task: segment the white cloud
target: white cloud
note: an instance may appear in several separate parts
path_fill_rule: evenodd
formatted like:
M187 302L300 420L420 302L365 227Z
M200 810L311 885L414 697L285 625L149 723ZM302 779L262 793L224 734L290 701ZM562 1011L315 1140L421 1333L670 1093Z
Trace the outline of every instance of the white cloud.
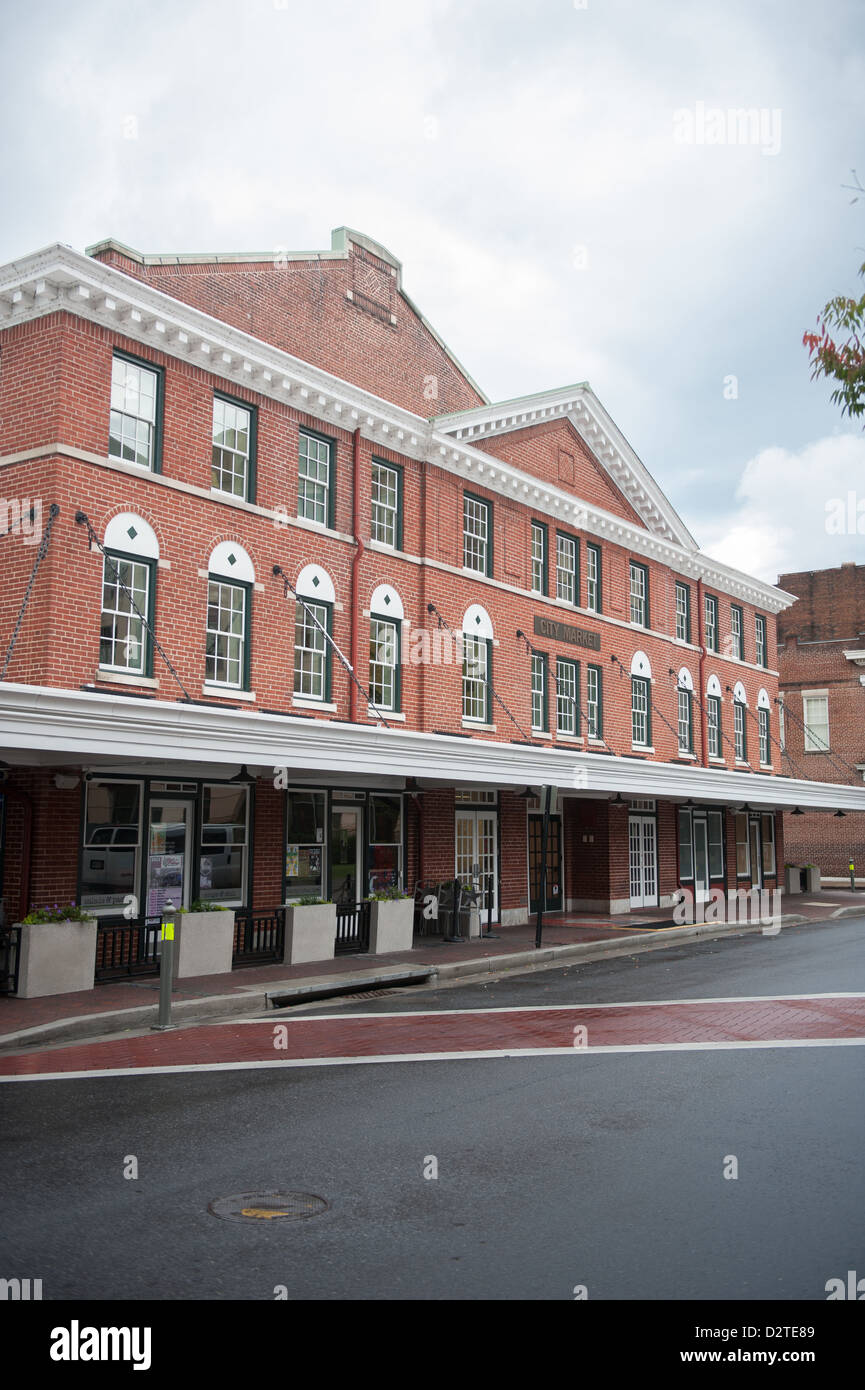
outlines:
M746 463L736 490L736 506L711 524L701 526L699 538L710 556L774 583L781 573L837 567L844 562L865 559L865 435L847 433L824 438L793 451L775 446L764 449ZM844 519L844 528L840 535L837 521L840 512ZM857 504L863 504L857 518Z

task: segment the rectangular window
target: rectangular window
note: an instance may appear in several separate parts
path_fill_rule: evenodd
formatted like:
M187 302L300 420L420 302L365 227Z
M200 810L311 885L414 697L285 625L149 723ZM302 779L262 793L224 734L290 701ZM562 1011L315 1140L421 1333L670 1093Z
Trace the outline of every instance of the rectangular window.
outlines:
M693 752L692 716L692 696L690 690L678 688L678 746L680 752Z
M329 646L325 633L329 632L329 605L313 603L306 599L296 604L295 646L294 653L294 694L300 697L327 702L329 695L329 675L330 671Z
M208 586L205 675L205 681L238 689L247 688L247 588L217 580L210 580Z
M589 610L598 613L602 612L601 591L601 554L600 547L591 543L586 544L586 579L587 583L586 606Z
M134 782L91 781L85 784L86 800L81 866L80 904L95 909L109 909L121 906L130 894L137 894L141 837L141 784Z
M734 738L735 758L741 761L746 761L745 714L745 707L738 701L734 701L733 707L734 717Z
M690 587L677 581L675 587L675 635L678 640L689 643L690 639Z
M298 516L323 525L330 525L332 521L332 443L301 431L299 435L299 461Z
M464 497L463 516L463 567L488 576L492 574L491 521L491 504L466 493Z
M401 470L373 460L372 466L371 521L371 539L399 550L402 544L401 527Z
M586 669L586 712L589 738L601 740L602 736L602 672L600 667L590 664Z
M254 412L248 408L218 395L214 397L213 410L212 465L212 490L252 501L254 493L253 484L254 456Z
M709 756L718 758L722 756L721 749L721 699L717 696L707 696L707 705L708 752Z
M531 587L533 592L546 594L547 580L547 529L544 524L537 522L531 522Z
M144 619L151 620L152 598L152 566L149 562L125 558L115 553L106 553L103 565L102 599L99 664L102 668L134 674L149 675L151 668L151 643Z
M326 851L326 795L323 791L289 790L286 795L285 898L287 902L303 896L323 897L326 878L324 859Z
M779 719L779 740L780 748L782 752L786 751L785 719L784 698L783 693L779 695L778 713Z
M489 639L463 634L463 719L487 723L491 722L489 683Z
M648 580L648 571L646 567L631 560L630 565L630 623L645 627L649 627Z
M680 881L692 880L694 876L693 861L693 836L692 815L689 810L680 810L678 814L679 834L679 873Z
M743 613L740 607L731 604L731 655L738 660L743 660Z
M202 815L199 868L199 897L226 905L241 906L246 900L249 793L248 786L204 785L202 793Z
M763 868L764 875L774 875L776 871L775 844L775 818L773 814L769 813L761 815L761 829Z
M162 380L161 371L139 364L119 354L115 354L112 363L112 372L109 441L109 455L155 472L159 466L158 450Z
M579 663L557 657L556 666L556 680L557 732L561 734L575 735L579 734L578 688L578 679Z
M769 725L769 711L761 707L758 711L759 735L759 756L761 764L765 765L769 764L770 760Z
M397 624L392 621L372 617L370 623L369 692L372 704L384 712L397 712L399 708L399 634Z
M826 751L830 748L828 709L828 695L803 695L804 750L808 752L819 751Z
M368 892L379 892L389 887L400 887L402 879L402 798L398 796L370 795L370 810Z
M632 677L632 744L636 746L649 746L650 736L650 719L649 682L646 678Z
M710 879L724 879L723 818L723 812L709 812L707 817L708 827L708 849L709 875Z
M758 615L755 620L756 664L762 667L767 667L768 663L767 658L766 619L762 616Z
M557 532L556 541L556 597L576 606L578 598L577 557L577 541L572 537Z
M738 877L748 877L750 872L750 863L748 817L747 813L736 813L735 818L736 852L736 869Z
M716 598L710 595L705 595L705 640L707 651L718 652L718 602Z
M531 659L531 726L534 731L547 732L547 659L543 654L533 653Z

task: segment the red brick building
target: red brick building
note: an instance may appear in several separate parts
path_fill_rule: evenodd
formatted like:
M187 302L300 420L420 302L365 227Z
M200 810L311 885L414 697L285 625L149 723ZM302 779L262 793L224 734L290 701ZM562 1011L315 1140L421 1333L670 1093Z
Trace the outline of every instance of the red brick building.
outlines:
M108 919L129 901L156 912L167 895L266 909L304 895L359 897L391 878L405 885L492 873L494 919L518 924L538 902L541 787L558 789L549 845L548 908L617 910L670 904L679 888L775 886L783 862L782 807L863 808L865 792L780 777L775 624L790 595L706 557L587 383L491 404L402 289L400 262L367 237L341 228L326 253L147 257L108 241L83 254L55 245L0 269L0 547L0 750L3 806L2 893L12 922L32 903L76 900Z
M779 618L779 654L780 688L784 702L785 772L817 780L861 786L865 773L865 566L850 562L833 569L782 575L778 583L797 599ZM829 817L806 813L785 815L786 856L790 863L817 863L824 877L849 880L848 863L855 862L857 878L865 878L865 827L860 817Z

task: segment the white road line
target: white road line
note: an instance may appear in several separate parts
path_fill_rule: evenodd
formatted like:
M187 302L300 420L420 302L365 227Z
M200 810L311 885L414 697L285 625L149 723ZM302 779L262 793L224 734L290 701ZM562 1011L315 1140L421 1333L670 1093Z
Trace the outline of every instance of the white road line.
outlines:
M602 1003L485 1007L443 1010L406 1010L357 1014L292 1014L277 1008L264 1019L230 1019L215 1021L213 1026L232 1026L269 1023L273 1020L300 1022L335 1020L344 1021L349 1018L385 1019L407 1017L417 1018L530 1012L535 1013L562 1011L668 1007L678 1005L720 1004L776 1003L822 1000L865 1000L865 992L832 992L811 994L792 994L768 996L741 996L664 1000L646 1000Z
M12 1075L0 1075L0 1082L49 1081L151 1075L164 1075L200 1072L343 1066L424 1061L483 1060L600 1054L650 1053L816 1047L865 1046L864 1038L792 1039L609 1045L579 1047L507 1049L500 1050L390 1054L350 1057L260 1060L216 1063L205 1063Z

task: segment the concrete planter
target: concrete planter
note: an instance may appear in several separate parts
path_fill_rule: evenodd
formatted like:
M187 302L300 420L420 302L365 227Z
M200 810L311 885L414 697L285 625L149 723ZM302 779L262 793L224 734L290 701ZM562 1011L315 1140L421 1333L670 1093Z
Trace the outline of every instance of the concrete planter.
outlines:
M370 954L376 954L412 950L414 921L414 900L410 897L400 899L372 900L370 904Z
M806 866L804 870L806 882L806 891L809 893L819 892L821 888L821 873L818 866Z
M66 921L57 923L21 924L21 940L17 996L23 999L92 990L94 986L97 932L97 920L83 922Z
M234 909L217 911L177 913L175 919L174 978L229 973L232 968L234 925Z
M311 961L333 960L336 934L336 907L333 902L324 904L300 906L290 904L286 906L284 963L289 964Z
M796 866L787 865L785 868L785 891L789 894L801 894L801 870Z

